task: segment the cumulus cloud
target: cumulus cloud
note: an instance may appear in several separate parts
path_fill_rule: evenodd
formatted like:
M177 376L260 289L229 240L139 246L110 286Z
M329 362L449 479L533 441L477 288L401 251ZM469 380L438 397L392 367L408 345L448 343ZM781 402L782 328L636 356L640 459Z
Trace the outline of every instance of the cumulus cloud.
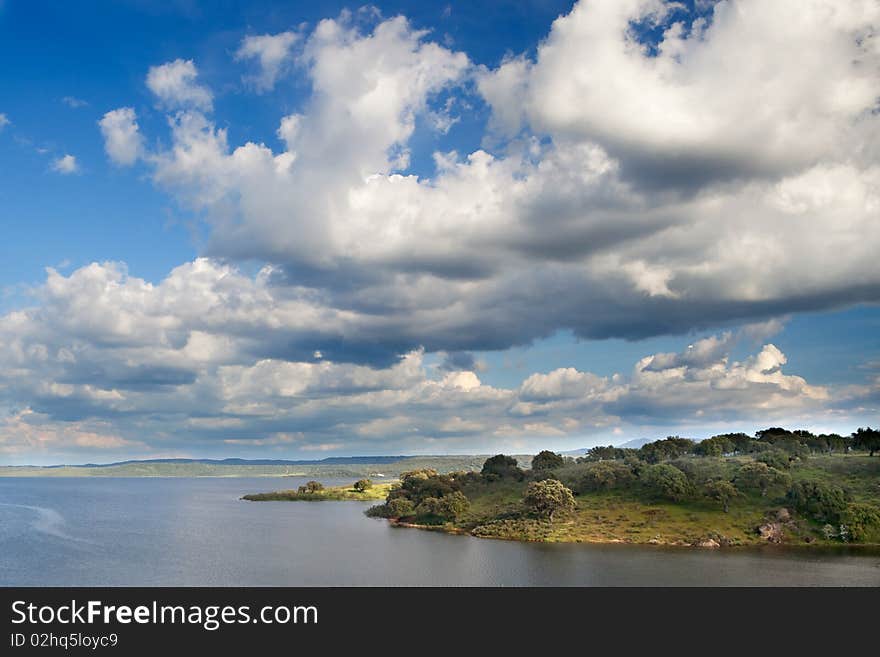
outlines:
M210 223L209 255L274 262L289 282L309 286L332 307L369 311L397 329L380 338L390 357L423 344L430 352L504 348L567 329L585 338L640 337L770 319L784 314L880 300L874 224L880 180L876 154L877 114L868 110L866 84L877 79L869 17L844 8L825 22L829 2L756 4L745 0L692 19L651 2L589 2L556 21L534 62L523 56L506 59L498 69L477 71L480 89L493 108L492 125L508 125L510 108L525 108L517 138L499 152L435 153L436 171L429 180L406 172L416 119L447 107L436 95L463 83L475 71L465 55L431 42L402 17L379 21L368 33L343 18L323 21L302 42L302 62L314 93L301 111L279 118L280 152L260 143L230 144L226 132L197 111L182 112L171 118L171 147L155 156L154 179ZM755 23L781 29L805 54L789 86L776 37ZM637 21L667 26L653 54L632 33ZM681 165L700 174L681 179L641 175L656 158L666 175ZM656 120L635 109L619 86L644 79L638 94ZM730 69L736 43L748 44L742 71ZM712 86L729 77L744 98ZM785 17L800 16L796 36Z
M0 130L2 130L11 123L11 122L5 113L0 113Z
M438 440L586 434L630 423L686 422L872 407L874 387L840 393L786 372L786 356L770 342L786 315L880 301L877 217L880 206L877 5L871 2L729 0L688 11L680 4L650 0L591 0L555 20L534 56L512 54L494 68L480 67L400 17L355 22L349 14L320 22L296 44L298 69L311 92L295 111L278 108L278 144L238 143L208 115L213 102L192 61L178 60L151 68L146 83L169 114L167 144L145 158L156 184L207 223L206 257L182 265L154 285L128 275L122 264L94 264L64 276L51 270L35 307L7 314L0 323L4 397L60 423L107 417L125 438L184 425L193 441L258 440L295 450L314 445L429 445ZM487 386L470 352L520 346L562 330L581 338L628 338L712 331L680 352L652 354L611 378L572 368L530 374L517 388ZM419 128L441 133L452 119L450 97L466 97L472 82L491 110L488 136L471 152L437 151L428 177L414 174L409 164ZM142 152L134 113L123 108L105 115L101 125L111 160L132 163ZM260 61L259 83L270 87L286 69L294 42L256 40L238 56ZM243 275L236 261L267 262L256 276ZM734 361L733 348L747 342L753 355ZM441 353L441 366L426 367L422 357Z
M766 3L759 0L739 0L714 4L708 13L690 14L682 5L654 0L598 0L577 3L571 13L555 21L547 39L539 47L535 61L512 59L482 77L481 89L496 111L497 125L512 132L524 123L560 138L596 141L622 162L626 172L649 184L690 186L710 180L742 176L781 176L823 163L829 155L842 158L854 151L876 151L877 139L862 140L877 129L876 71L880 56L873 27L880 16L880 7L869 0L841 4L820 0ZM656 43L646 42L638 27L657 29L662 35Z
M210 90L197 82L198 71L192 60L179 59L150 68L146 80L146 85L157 98L161 106L171 110L180 109L196 109L202 111L211 111L213 102L213 96Z
M276 82L292 59L292 48L299 38L299 34L289 31L276 34L254 35L245 37L235 55L236 60L243 60L256 59L260 70L257 75L245 77L245 81L253 84L257 92L265 92L274 88Z
M386 366L313 359L311 353L291 353L288 344L332 343L336 335L354 335L370 329L371 317L327 309L305 291L298 298L286 287L275 287L267 270L252 277L204 258L180 267L156 285L131 276L118 263L92 264L64 276L50 269L45 284L35 291L38 304L0 316L0 402L8 408L27 408L27 415L11 414L0 434L0 443L8 453L25 453L38 444L49 450L122 449L137 440L151 448L212 452L229 445L302 451L333 443L340 449L421 451L428 445L489 447L512 440L589 435L623 425L675 426L681 430L715 420L769 422L789 414L819 413L876 404L874 390L830 389L785 372L786 355L769 343L739 362L729 357L736 340L728 334L705 337L678 354L653 354L640 359L632 369L607 377L569 367L528 375L517 388L500 388L483 383L466 358L452 357L443 369L427 367L422 349L414 349ZM464 369L451 369L457 360Z
M109 158L115 163L122 166L131 166L142 156L144 147L143 137L140 133L135 110L129 107L124 107L107 112L98 123L104 139L105 150Z
M79 166L75 156L68 154L56 158L52 161L51 166L52 170L63 175L67 175L77 173L79 170Z

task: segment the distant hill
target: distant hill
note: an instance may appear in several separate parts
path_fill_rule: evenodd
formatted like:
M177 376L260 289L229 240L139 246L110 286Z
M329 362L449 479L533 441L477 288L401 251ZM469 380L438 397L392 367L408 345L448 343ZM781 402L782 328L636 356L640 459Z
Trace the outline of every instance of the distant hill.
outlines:
M410 458L409 456L399 455L395 456L364 456L342 457L329 457L318 460L251 459L232 458L220 459L197 459L177 458L134 460L121 461L103 464L60 465L44 466L49 468L72 467L97 468L131 465L160 464L197 464L230 466L234 465L243 466L277 466L300 465L329 465L352 464L378 464L391 463Z
M0 466L0 477L48 476L53 477L272 477L297 476L321 479L358 478L397 478L401 472L429 468L442 472L480 470L487 455L388 456L329 457L319 460L243 459L163 459L122 461L117 463L43 466ZM525 466L531 460L531 456L519 456L520 465Z
M655 439L645 438L637 438L615 446L621 448L638 449L644 445L653 441ZM589 451L590 447L584 447L560 452L560 454L568 456L581 456L585 454Z
M617 446L621 448L638 449L647 444L657 439L645 438L637 438L639 439L634 439Z

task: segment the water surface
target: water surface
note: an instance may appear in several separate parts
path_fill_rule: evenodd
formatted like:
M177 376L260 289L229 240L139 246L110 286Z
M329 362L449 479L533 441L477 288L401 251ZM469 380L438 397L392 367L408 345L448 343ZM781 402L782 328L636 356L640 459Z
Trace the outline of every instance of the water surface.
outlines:
M357 586L479 585L494 586L592 585L654 586L679 585L794 585L880 586L880 554L847 549L835 552L773 549L712 551L648 546L528 544L389 527L385 521L365 518L363 511L370 503L346 502L246 502L239 499L244 493L296 487L306 480L295 478L0 478L0 585L63 586L119 585L292 586L352 585Z

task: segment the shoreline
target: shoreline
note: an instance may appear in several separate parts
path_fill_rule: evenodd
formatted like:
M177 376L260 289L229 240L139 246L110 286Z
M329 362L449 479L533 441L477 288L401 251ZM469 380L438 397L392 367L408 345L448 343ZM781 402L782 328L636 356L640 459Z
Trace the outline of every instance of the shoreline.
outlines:
M710 551L721 551L736 550L785 551L792 550L808 552L824 551L829 552L875 552L880 557L880 543L827 543L818 541L808 542L803 541L774 543L769 541L730 545L708 545L678 540L672 541L659 540L639 541L615 538L592 540L545 540L520 537L493 535L479 535L468 529L452 526L419 524L395 519L376 518L376 520L385 520L389 526L396 528L438 532L458 536L468 536L478 539L495 540L533 544L607 546L615 545L679 549L686 548Z

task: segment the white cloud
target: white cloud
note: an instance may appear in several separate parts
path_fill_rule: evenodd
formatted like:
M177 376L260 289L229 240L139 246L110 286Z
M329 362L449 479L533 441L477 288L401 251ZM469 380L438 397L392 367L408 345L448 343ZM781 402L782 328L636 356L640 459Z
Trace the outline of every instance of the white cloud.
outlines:
M156 183L206 220L209 257L182 265L154 285L129 275L121 264L93 264L65 276L50 270L36 306L0 318L0 397L59 422L109 421L120 436L164 435L179 422L194 444L252 439L293 449L384 439L383 449L483 437L583 435L616 427L773 418L877 408L876 385L842 391L814 385L785 371L787 357L769 341L787 314L879 301L880 117L874 110L878 85L877 6L868 2L730 0L716 5L710 21L692 20L675 7L648 0L594 0L557 19L534 57L512 55L494 70L473 67L466 55L437 44L401 17L377 21L368 31L348 15L320 22L303 40L297 57L312 93L295 112L278 108L280 149L254 142L230 143L232 133L206 117L212 98L191 61L179 60L150 69L147 84L170 114L168 146L146 157ZM632 369L609 378L571 368L529 374L519 387L494 388L462 352L507 348L568 329L580 338L640 337L717 329L722 333L693 341L682 352L649 354ZM492 108L491 135L472 153L435 152L436 170L426 179L408 171L417 126L443 130L452 119L449 96L461 97L473 78ZM106 114L101 123L109 156L122 164L144 156L134 114L125 108ZM647 21L665 31L654 52L634 38L633 21ZM266 85L285 70L290 49L270 56ZM228 264L240 260L270 262L253 278ZM749 339L752 356L734 361L733 348ZM442 367L423 366L423 354L445 353Z
M737 337L727 333L698 340L678 354L652 354L640 359L631 372L605 377L570 367L529 375L515 388L493 388L469 370L432 372L419 348L384 367L314 359L305 344L334 344L340 335L371 334L373 318L323 308L313 299L292 297L288 288L273 286L268 270L252 278L204 258L177 269L156 285L129 276L121 265L95 263L64 276L50 269L45 285L35 291L39 305L0 316L0 402L8 407L28 408L33 415L10 420L0 436L8 452L36 451L36 445L123 448L127 441L140 441L151 448L212 450L223 444L305 451L323 444L344 444L346 449L362 449L370 441L382 441L382 450L413 450L443 441L466 440L471 449L521 438L588 436L622 426L672 426L683 431L713 421L766 423L778 418L846 411L854 405L877 407L876 391L819 387L784 371L787 357L771 343L739 362L729 358Z
M213 102L213 97L210 90L197 82L198 71L192 60L179 59L157 66L150 67L146 80L147 86L156 97L161 105L169 110L180 109L194 109L202 111L211 111Z
M77 109L88 106L89 104L88 102L82 99L72 96L66 96L62 98L62 102L69 107L73 109Z
M51 165L52 170L57 172L63 175L67 175L76 173L80 170L75 156L68 154L54 159Z
M5 113L0 113L0 131L7 126L11 124L11 121L10 121Z
M830 155L848 159L854 150L877 153L876 72L880 57L872 27L880 17L880 7L874 2L858 0L842 4L826 0L763 2L759 0L738 0L715 4L709 19L695 19L675 5L655 0L595 0L576 4L571 13L556 20L547 39L539 47L535 63L515 58L483 76L480 89L495 109L499 125L511 131L526 122L536 130L567 139L587 139L600 143L633 174L690 184L697 178L791 174L821 162ZM638 41L632 24L643 21L664 31L655 54Z
M98 123L104 139L105 150L108 156L114 163L124 166L131 166L143 155L144 143L143 137L140 133L135 110L129 107L124 107L107 112Z
M876 68L850 65L874 57L862 34L869 20L846 9L818 31L828 3L782 7L743 0L740 11L718 9L710 27L696 23L686 40L676 29L668 32L656 58L626 38L628 21L644 16L654 4L593 2L556 21L535 62L519 57L478 75L480 87L494 105L493 121L499 126L514 121L504 114L512 107L530 108L522 137L498 152L436 153L437 171L430 180L404 172L417 116L431 117L435 95L463 82L472 70L466 56L430 42L401 17L383 21L367 34L342 19L322 21L304 41L302 60L314 92L300 112L280 118L281 151L259 143L230 144L226 132L195 111L172 117L172 147L155 157L155 180L203 215L211 227L209 252L226 258L267 260L304 278L329 304L340 308L367 305L398 331L386 334L395 354L423 344L430 350L505 348L566 328L581 337L640 337L771 318L798 311L880 299L873 223L880 200L875 116L864 112L865 76L877 81ZM753 32L755 20L777 26L788 10L805 13L802 32L792 37L799 48L815 48L829 64L814 74L795 73L788 92L775 50L777 41L767 30ZM634 112L619 111L631 100L605 97L617 78L644 80L640 97L678 119L649 121L627 134L625 150L613 137ZM721 89L717 108L712 84L728 75L746 87L752 82L770 98L764 105L743 89L746 100L735 102ZM743 71L729 70L734 44L742 41L766 70L749 60ZM569 109L572 126L540 112L552 97ZM676 177L676 157L700 175ZM599 111L609 115L601 130L574 129L600 123ZM593 84L600 86L602 102L587 99ZM647 175L655 156L666 173ZM708 107L692 101L697 93L712 98ZM546 104L533 91L542 84L548 95ZM580 35L603 35L588 45ZM730 167L707 165L708 160L732 163Z
M257 59L260 70L258 75L244 78L248 82L252 83L258 92L265 92L274 88L276 82L292 59L292 47L299 39L299 35L294 32L288 31L273 35L254 35L245 37L236 53L235 58L239 60Z

